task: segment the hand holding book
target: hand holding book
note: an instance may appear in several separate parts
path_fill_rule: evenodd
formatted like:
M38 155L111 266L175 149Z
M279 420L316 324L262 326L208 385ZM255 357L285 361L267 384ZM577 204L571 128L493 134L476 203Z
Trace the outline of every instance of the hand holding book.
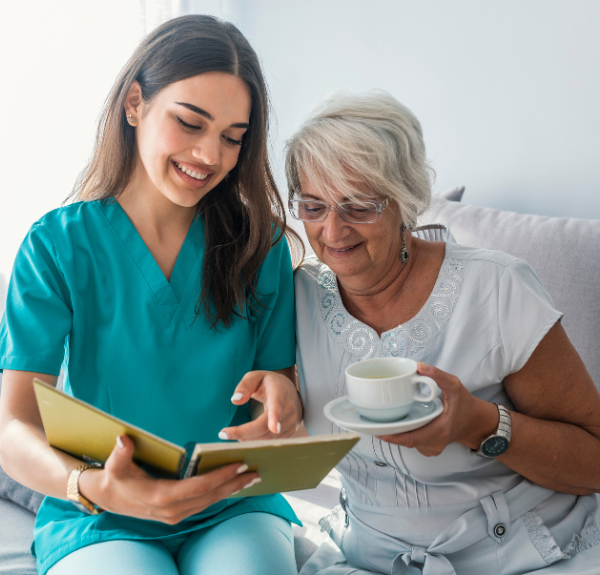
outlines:
M99 462L105 464L104 470L89 470L81 474L83 497L87 488L90 501L103 508L117 511L130 498L136 500L125 514L149 513L158 520L157 509L161 509L170 517L209 505L220 498L249 496L314 488L359 440L358 435L350 433L286 439L274 439L202 444L190 442L183 447L165 440L61 392L39 380L34 380L34 388L47 439L50 445L86 462ZM248 486L250 480L259 476L262 482ZM121 439L126 448L115 447L117 438ZM119 499L111 500L113 488ZM190 508L180 498L190 499ZM157 491L163 485L164 491Z
M157 521L173 525L192 515L200 512L217 502L255 484L255 480L261 481L257 472L248 472L248 466L240 463L230 464L203 475L180 480L154 478L133 462L134 442L130 437L124 435L118 437L114 448L106 461L103 469L89 469L79 477L79 487L81 494L104 510L132 517Z

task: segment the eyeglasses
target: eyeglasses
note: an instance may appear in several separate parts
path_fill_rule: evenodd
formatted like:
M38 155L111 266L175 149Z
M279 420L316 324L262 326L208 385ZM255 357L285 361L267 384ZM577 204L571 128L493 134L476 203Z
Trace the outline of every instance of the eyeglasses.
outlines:
M349 223L364 224L377 222L381 217L382 213L392 201L388 197L383 203L376 200L369 200L361 203L349 202L342 203L331 206L325 202L317 200L307 199L289 199L288 204L291 216L296 219L307 222L316 222L323 221L327 218L329 211L337 211L341 218Z

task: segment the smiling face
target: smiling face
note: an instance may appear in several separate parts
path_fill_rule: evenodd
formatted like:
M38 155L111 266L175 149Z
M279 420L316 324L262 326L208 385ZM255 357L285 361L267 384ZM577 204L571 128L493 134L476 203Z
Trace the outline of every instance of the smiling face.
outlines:
M137 152L136 164L130 185L149 193L159 193L178 206L191 207L218 184L237 163L243 136L248 127L251 109L251 101L248 88L240 78L221 72L208 72L170 84L160 91L149 104L142 101L139 85L135 81L128 95L125 110L135 121Z
M389 274L402 267L399 256L402 241L401 230L402 221L400 211L396 203L392 202L377 222L366 224L351 224L342 219L336 211L330 211L326 219L320 222L304 222L307 238L318 259L324 263L336 274L341 285L351 286L356 289L368 289L384 279ZM325 197L317 187L301 178L302 199L318 199L331 205L354 200L346 198L338 194L336 198ZM386 199L373 194L372 198L382 201Z

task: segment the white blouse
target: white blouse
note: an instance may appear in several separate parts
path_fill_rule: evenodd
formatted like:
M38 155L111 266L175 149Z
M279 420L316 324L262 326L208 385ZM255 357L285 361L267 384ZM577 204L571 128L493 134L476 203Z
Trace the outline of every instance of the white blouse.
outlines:
M310 435L345 432L323 416L323 406L330 401L345 395L344 371L349 364L373 357L406 357L432 365L457 376L474 396L515 409L504 390L503 379L524 366L540 341L561 316L530 265L505 253L467 247L448 241L444 260L434 287L426 303L417 315L405 323L379 335L372 328L356 319L345 309L334 272L314 257L308 258L295 275L297 362L305 425ZM385 443L372 436L362 436L361 440L337 467L347 496L352 527L357 543L380 551L372 554L383 557L385 549L427 549L441 532L465 513L500 491L504 493L524 482L523 477L496 460L477 457L467 446L452 443L437 457L424 457L415 450ZM574 513L571 527L566 516L573 510L575 496L555 495L532 511L536 516L524 519L521 526L542 559L539 568L552 562L571 536L586 527L582 513ZM600 541L600 532L595 528L594 537ZM324 528L335 530L326 520ZM521 546L523 537L511 546ZM541 537L539 521L543 526Z

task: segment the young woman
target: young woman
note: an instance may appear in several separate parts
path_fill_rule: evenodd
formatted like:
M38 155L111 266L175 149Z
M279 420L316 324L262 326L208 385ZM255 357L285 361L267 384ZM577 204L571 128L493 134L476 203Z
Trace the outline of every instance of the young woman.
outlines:
M16 258L5 314L0 329L0 367L4 370L0 412L1 464L8 474L24 484L47 495L36 519L34 548L40 575L81 573L240 574L296 573L290 522L299 522L281 495L225 499L261 479L239 463L199 477L176 481L153 479L132 462L133 442L122 435L103 469L90 468L47 444L31 384L35 376L54 384L63 365L66 392L175 443L291 436L301 419L302 409L293 381L295 357L292 267L282 204L270 171L267 153L268 99L257 56L234 25L196 14L169 21L146 38L118 77L102 115L94 154L73 193L79 201L49 213L33 225ZM265 405L265 413L251 422L248 402L251 396ZM67 483L78 491L80 506L67 500Z

